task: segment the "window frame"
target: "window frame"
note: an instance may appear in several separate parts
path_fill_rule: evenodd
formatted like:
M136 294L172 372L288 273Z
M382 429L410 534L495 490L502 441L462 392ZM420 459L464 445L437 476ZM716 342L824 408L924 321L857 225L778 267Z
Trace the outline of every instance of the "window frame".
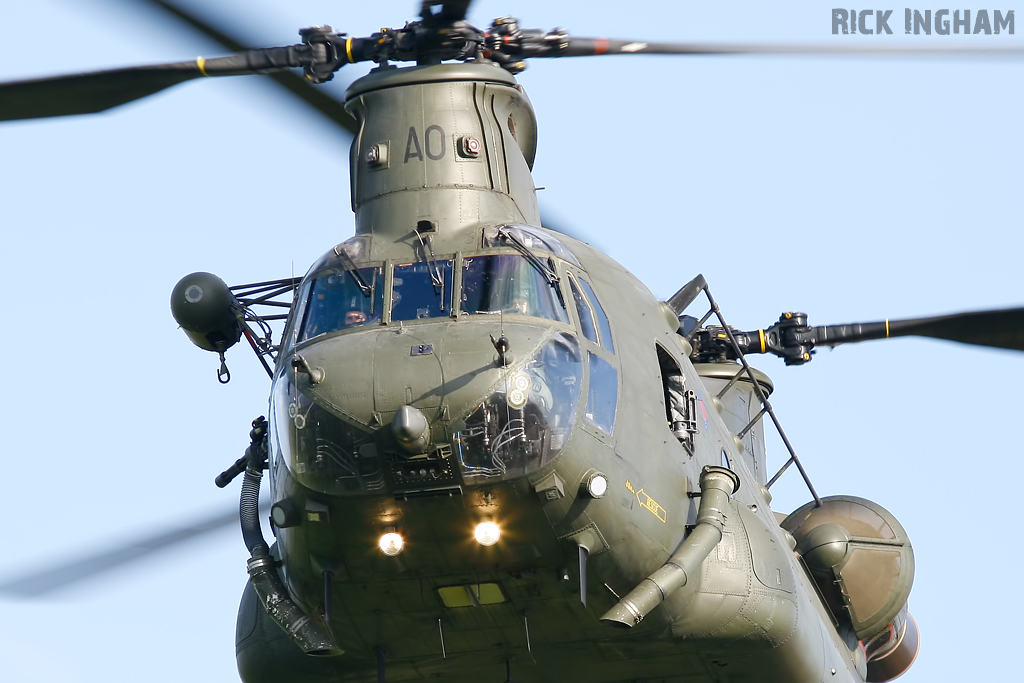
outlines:
M582 277L577 277L578 282L583 289L584 296L590 306L592 312L597 326L597 331L601 346L614 356L615 353L615 347L610 319L605 311L603 306L598 298L596 293L589 281ZM605 331L607 328L607 339L605 339ZM601 324L602 319L605 324Z
M611 433L607 433L587 416L592 376L592 365L588 359L586 365L586 383L580 398L583 414L579 426L602 441L610 443L614 441L622 395L622 369L617 354L610 351L601 344L600 326L586 291L579 283L585 274L581 267L565 267L565 279L574 278L594 323L597 341L590 340L583 333L582 323L578 318L578 311L574 303L572 307L578 340L583 353L599 357L616 371L616 397L615 410ZM572 298L571 286L566 282L567 295ZM609 319L609 329L611 324Z
M323 268L317 272L308 274L299 285L299 297L293 306L297 306L294 317L286 324L285 333L290 339L283 340L281 358L293 348L300 348L315 340L356 329L373 328L385 324L386 316L390 316L390 309L386 295L388 291L389 273L389 266L387 262L355 263L357 271L375 267L381 271L381 311L379 319L374 323L339 328L310 338L300 339L305 329L311 308L309 300L313 294L316 282L329 272L330 268Z
M395 321L393 317L394 305L394 274L397 267L419 264L430 264L430 260L420 260L392 259L386 262L385 266L386 270L384 281L384 314L381 319L386 326L394 322L405 325L430 321L434 322L451 320L456 314L456 304L461 297L461 256L458 252L450 255L441 255L432 260L439 265L451 261L452 265L451 278L446 288L448 292L448 299L446 303L448 310L444 315L434 317L406 319Z

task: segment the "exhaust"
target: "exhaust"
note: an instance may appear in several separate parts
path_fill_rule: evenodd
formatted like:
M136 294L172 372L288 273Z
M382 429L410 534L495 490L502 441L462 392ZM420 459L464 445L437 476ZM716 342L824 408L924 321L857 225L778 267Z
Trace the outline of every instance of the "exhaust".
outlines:
M701 500L699 505L695 527L668 561L625 596L610 610L602 616L601 620L620 626L631 627L640 623L643 618L675 591L684 585L722 539L724 525L730 497L740 486L739 477L729 469L715 466L704 466L700 476Z

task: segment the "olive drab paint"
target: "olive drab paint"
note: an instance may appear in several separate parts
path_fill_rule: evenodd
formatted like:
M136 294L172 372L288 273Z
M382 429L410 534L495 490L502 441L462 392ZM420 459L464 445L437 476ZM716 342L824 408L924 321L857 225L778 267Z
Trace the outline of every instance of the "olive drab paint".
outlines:
M349 87L346 106L360 124L350 156L355 234L316 262L299 288L274 376L270 412L269 466L273 501L281 519L274 548L288 592L304 613L328 623L340 656L311 658L267 614L251 584L242 596L236 639L237 662L244 683L362 681L381 671L397 680L475 681L506 675L506 659L532 663L515 678L542 682L657 680L776 682L862 681L869 670L857 637L839 614L837 630L815 582L791 551L796 543L769 508L763 425L744 426L759 410L751 384L732 381L736 363L690 363L691 344L679 334L677 313L655 299L639 280L603 253L577 240L541 228L532 175L537 133L532 106L512 76L489 63L378 68ZM827 543L842 544L845 532L863 557L874 548L834 504L824 531L812 531L808 545L836 526ZM480 272L522 265L488 287L533 295L504 309L487 308ZM302 327L328 320L330 291L345 291L343 304L364 307L360 316L310 331ZM897 592L864 624L873 629L884 618L905 623L905 592ZM853 589L863 592L864 568L837 551L828 553ZM399 532L405 544L393 557L377 550L378 538ZM473 539L474 524L498 524L485 545ZM769 392L772 381L758 372L758 383Z
M477 64L448 64L430 67L392 68L377 70L349 86L347 108L361 124L351 155L352 198L356 219L356 233L396 237L412 230L418 220L431 220L445 239L453 239L456 232L464 235L463 247L472 248L480 239L468 228L508 223L540 225L535 189L530 171L536 151L536 121L531 104L512 76L496 66ZM458 138L472 136L482 141L483 152L477 157L459 156ZM368 163L367 155L378 144L390 147L387 163Z

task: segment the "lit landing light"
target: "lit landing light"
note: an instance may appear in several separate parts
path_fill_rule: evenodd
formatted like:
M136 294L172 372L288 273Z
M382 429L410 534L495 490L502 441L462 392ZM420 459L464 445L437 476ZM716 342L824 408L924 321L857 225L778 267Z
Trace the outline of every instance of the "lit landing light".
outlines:
M387 531L380 537L378 545L381 551L388 556L396 556L404 549L404 540L401 534L397 533L393 527L389 527Z
M587 492L593 499L601 498L607 492L608 486L608 479L603 473L592 471L584 478L584 484Z
M477 542L484 546L491 546L497 543L500 537L500 529L497 524L492 521L488 520L482 522L477 525L474 531L474 535Z

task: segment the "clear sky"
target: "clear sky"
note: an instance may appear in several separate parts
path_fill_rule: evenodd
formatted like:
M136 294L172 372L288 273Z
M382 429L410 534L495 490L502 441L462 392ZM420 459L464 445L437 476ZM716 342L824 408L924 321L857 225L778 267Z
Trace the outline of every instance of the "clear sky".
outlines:
M347 140L259 78L193 82L105 115L0 126L0 285L4 290L5 390L0 395L6 519L1 577L235 506L238 484L222 492L211 481L246 448L249 420L265 411L269 382L253 357L241 348L228 355L234 378L225 388L215 380L216 358L191 346L169 315L168 293L183 274L208 269L233 284L302 274L316 257L353 233L347 190ZM808 311L812 324L865 321L1024 305L1022 281L1020 86L1024 65L1020 59L625 57L533 62L520 79L537 109L541 138L535 173L545 215L611 253L663 298L702 271L731 323L746 330L769 325L785 310ZM1022 592L1011 582L1024 558L1016 525L1024 355L927 340L894 340L821 351L810 366L788 369L775 357L756 361L776 382L773 404L821 494L856 494L882 503L903 522L916 549L917 579L909 604L923 632L921 658L903 681L1003 680L1017 658ZM233 528L50 598L28 602L0 598L0 679L36 682L234 681L233 632L246 552ZM511 13L533 28L565 27L577 35L662 40L1024 44L1024 36L903 36L902 6L893 6L892 36L832 36L827 3L537 2L480 0L469 18L478 25ZM0 80L215 55L220 52L158 12L135 9L131 0L36 0L0 8ZM414 18L417 2L223 1L195 4L256 44L292 44L300 27L324 22L358 36ZM776 488L775 510L791 511L809 498L789 474ZM336 89L364 70L349 66ZM782 465L782 449L776 445L769 462Z

